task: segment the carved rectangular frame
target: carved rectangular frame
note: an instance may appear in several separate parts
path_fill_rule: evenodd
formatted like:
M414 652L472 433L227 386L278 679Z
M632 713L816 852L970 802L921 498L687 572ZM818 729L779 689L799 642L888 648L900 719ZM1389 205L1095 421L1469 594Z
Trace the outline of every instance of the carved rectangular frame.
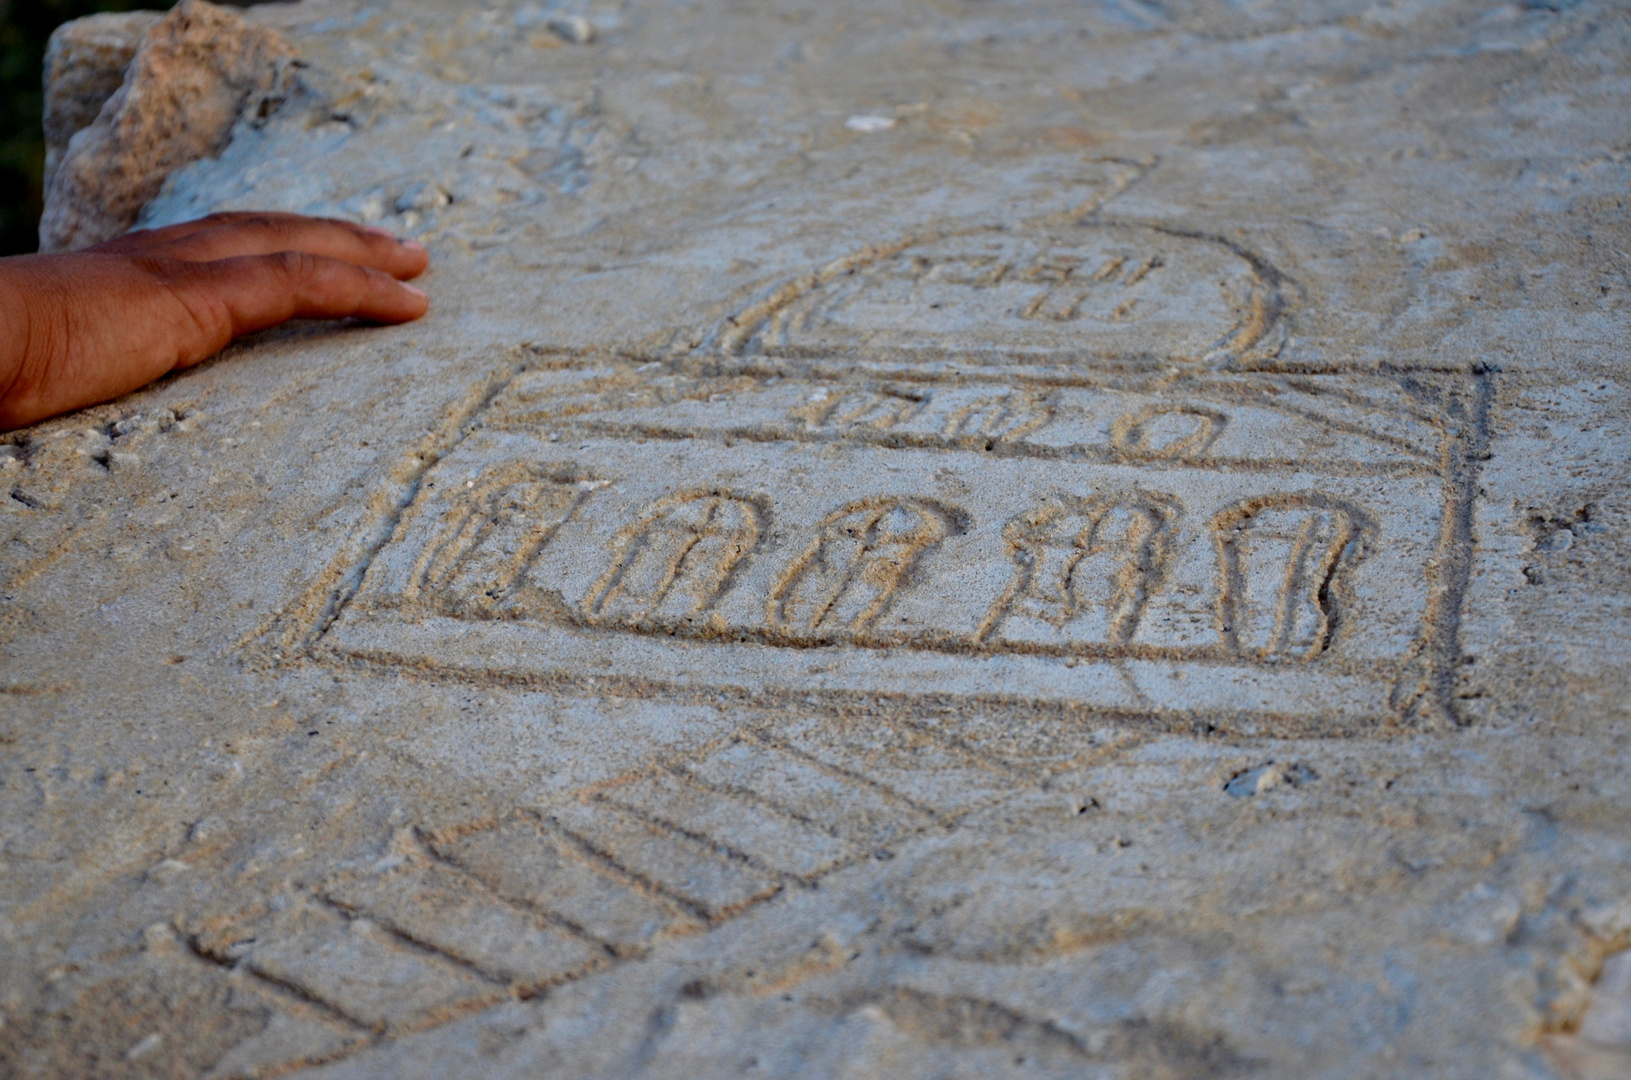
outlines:
M977 709L1016 714L1090 714L1176 730L1331 736L1407 726L1455 726L1460 610L1470 568L1477 467L1486 452L1490 381L1484 371L1398 370L1339 373L1221 371L1135 375L1089 370L920 372L901 364L827 371L765 359L724 367L612 351L522 349L460 403L395 472L376 501L382 510L344 544L329 567L264 639L273 655L494 685L544 685L687 700L835 705L908 700L925 709ZM369 604L368 573L390 556L405 523L430 496L435 474L482 440L530 438L544 455L565 436L567 446L708 444L737 455L764 444L819 441L876 462L892 454L982 455L980 461L1042 459L1099 472L1130 469L1169 475L1255 470L1290 491L1321 475L1379 490L1428 477L1435 488L1432 550L1420 562L1420 628L1385 673L1330 674L1263 647L1254 662L1235 640L1232 655L1137 644L999 647L985 630L906 637L858 623L842 633L769 634L746 624L655 613L600 619L590 605L531 619L500 610L418 611L410 618ZM1400 445L1366 462L1244 461L1207 464L1180 423L1175 456L1140 448L1147 411L1099 425L1105 445L1041 446L1021 410L988 407L992 387L1034 403L1172 398L1192 399L1269 392L1326 396L1343 408L1393 411L1437 440L1409 452L1409 434L1354 434ZM909 429L859 420L837 436L822 430L825 389L898 397L900 417L929 417L923 402L939 392L958 407ZM761 397L816 386L785 423L753 415L709 427L708 409L747 384ZM587 491L606 483L569 452L554 455L555 481ZM1339 506L1305 527L1357 543L1364 522ZM1162 694L1176 671L1208 680L1201 692ZM688 412L678 427L640 418L640 409ZM1286 516L1288 500L1267 491L1252 504ZM1216 540L1222 575L1239 574L1227 542ZM1241 510L1212 518L1214 532L1237 526ZM1225 594L1220 618L1227 632L1231 602ZM1204 430L1208 405L1192 408ZM962 528L949 518L932 528Z

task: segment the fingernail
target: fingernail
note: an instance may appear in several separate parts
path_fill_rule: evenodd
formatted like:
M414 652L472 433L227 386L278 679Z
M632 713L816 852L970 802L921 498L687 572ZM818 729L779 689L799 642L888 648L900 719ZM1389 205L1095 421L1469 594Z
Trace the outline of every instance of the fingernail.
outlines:
M426 299L427 295L424 291L411 284L405 283L399 283L402 289L415 296L422 299Z
M422 252L426 250L423 244L412 239L398 241L403 248L411 251Z

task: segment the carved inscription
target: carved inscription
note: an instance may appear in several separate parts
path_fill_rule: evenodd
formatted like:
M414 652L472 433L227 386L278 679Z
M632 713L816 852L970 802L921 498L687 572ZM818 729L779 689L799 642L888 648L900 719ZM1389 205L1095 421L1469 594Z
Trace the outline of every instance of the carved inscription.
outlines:
M1113 441L1117 448L1130 455L1146 456L1163 459L1195 458L1205 454L1217 440L1226 422L1224 414L1216 410L1192 405L1173 406L1155 405L1121 417L1112 428Z
M1218 515L1213 526L1224 570L1219 612L1226 642L1241 655L1264 662L1314 659L1329 646L1336 627L1336 607L1342 584L1340 574L1352 563L1365 518L1355 507L1317 496L1285 496L1253 501Z
M557 527L575 510L586 492L580 484L541 474L526 463L514 462L495 468L451 491L437 500L444 512L417 557L400 592L403 600L459 610L496 611L513 589L519 577Z
M771 625L814 634L835 630L858 634L867 630L882 613L923 554L954 532L953 518L942 506L920 499L866 500L840 509L822 521L817 536L777 582L768 602Z
M897 432L923 436L937 435L956 445L980 442L1014 444L1047 426L1054 412L1043 396L1016 389L998 389L988 392L946 394L915 388L884 387L839 393L821 386L791 410L789 416L803 431L851 436L868 432Z
M1097 221L1069 224L1037 220L1018 226L975 228L845 256L810 277L784 285L765 301L733 317L721 337L727 351L802 354L812 349L893 350L898 357L971 356L990 351L1005 362L1042 353L1061 358L1085 351L1106 359L1241 357L1263 342L1272 349L1281 308L1273 271L1220 241L1137 224ZM1002 327L987 345L980 332L985 327Z
M1345 380L1334 394L1314 379L1245 374L1127 375L1092 383L1013 375L891 378L693 372L614 363L597 369L552 366L498 396L474 432L426 473L415 498L323 638L352 662L414 655L461 675L594 674L677 688L753 688L753 692L1015 695L1139 713L1260 716L1267 725L1310 713L1343 730L1396 715L1400 679L1434 694L1444 650L1433 621L1446 602L1429 590L1445 539L1446 498L1463 489L1446 472L1446 442L1465 431L1431 410L1457 404L1471 381Z
M1016 441L1045 427L1051 418L1051 412L1035 395L1017 392L1003 392L981 396L949 411L943 433L951 437L971 437L996 441Z
M928 402L927 394L889 389L836 393L822 387L792 411L792 418L803 422L809 430L861 427L882 430L896 427L916 417Z
M1441 431L1428 415L1370 405L1356 418L1351 400L1313 392L1303 380L1233 375L1186 383L1177 401L1161 377L1070 381L1061 386L1015 377L943 380L883 380L762 374L754 377L662 376L646 384L624 377L583 378L550 394L528 388L523 406L497 414L491 422L527 436L570 424L577 430L630 438L745 438L757 441L838 442L918 449L980 449L1009 457L1136 463L1207 462L1222 468L1282 469L1295 460L1353 471L1436 472Z
M606 558L595 581L575 603L538 578L562 527L575 512L595 517L594 487L533 475L518 466L493 470L493 479L451 499L452 512L416 553L399 602L429 603L442 613L464 618L550 621L651 634L711 637L735 631L769 643L800 645L841 642L883 647L896 643L955 649L1077 651L1087 655L1139 655L1146 612L1158 597L1171 604L1191 581L1212 581L1219 629L1213 641L1186 645L1187 654L1265 663L1315 660L1331 642L1338 601L1369 520L1355 505L1329 495L1263 496L1226 506L1203 528L1186 530L1187 508L1178 496L1138 489L1091 495L1057 495L1007 520L978 520L936 499L873 496L844 505L788 536L790 554L757 569L774 500L715 488L678 492L628 510L605 555L568 546L552 557L578 563ZM938 577L967 569L952 559L926 575L925 561L949 541L972 539L998 531L1008 559L978 580L1006 579L1000 591L982 605L979 590L950 588ZM903 595L917 602L911 618L883 619ZM943 597L932 610L922 611L924 596Z
M1013 581L981 628L981 638L1016 642L1126 644L1132 640L1150 593L1159 586L1180 508L1176 498L1139 492L1123 497L1058 500L1009 523L1003 534L1012 550L1015 568Z
M922 285L944 285L988 290L1006 282L1028 288L1032 295L1014 309L1019 318L1067 321L1090 316L1119 322L1134 317L1142 297L1131 292L1166 263L1161 253L1129 251L1098 252L1049 249L1008 254L911 254L889 261L880 272Z
M645 629L695 620L709 612L739 563L757 548L766 511L753 499L706 491L678 494L658 501L617 536L612 565L589 599L585 613L599 621Z
M1141 317L1152 307L1144 297L1135 294L1135 288L1164 263L1160 254L1137 255L1113 254L1104 258L1097 268L1084 267L1084 260L1074 255L1057 255L1043 258L1019 271L1019 280L1047 285L1019 313L1022 318L1067 321L1089 316L1109 322L1122 322Z

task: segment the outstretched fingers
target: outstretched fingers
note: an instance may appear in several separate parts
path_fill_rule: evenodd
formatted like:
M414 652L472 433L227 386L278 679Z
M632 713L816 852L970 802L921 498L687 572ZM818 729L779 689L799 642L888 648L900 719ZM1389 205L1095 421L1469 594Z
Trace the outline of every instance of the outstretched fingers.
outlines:
M387 272L334 257L297 251L281 251L271 254L246 255L206 262L170 263L164 276L171 292L184 307L199 331L198 339L179 351L176 366L187 366L207 358L237 336L261 330L295 318L327 319L352 318L379 323L401 323L422 317L429 307L425 293L396 279Z
M419 243L399 240L385 230L342 221L286 214L257 212L220 214L176 226L128 234L95 249L103 253L179 259L194 262L210 262L246 256L270 255L288 251L338 259L377 269L403 280L418 276L428 264L428 254Z
M425 270L427 255L422 246L400 242L386 232L337 221L264 213L222 215L162 229L138 232L82 252L0 259L0 431L116 397L166 374L207 359L237 337L296 318L352 319L395 324L421 317L429 309L425 293L403 282Z
M96 252L126 254L140 253L154 246L182 239L197 233L226 226L266 220L292 221L302 219L302 215L273 211L229 211L213 213L204 217L161 227L133 230L125 234L87 249Z

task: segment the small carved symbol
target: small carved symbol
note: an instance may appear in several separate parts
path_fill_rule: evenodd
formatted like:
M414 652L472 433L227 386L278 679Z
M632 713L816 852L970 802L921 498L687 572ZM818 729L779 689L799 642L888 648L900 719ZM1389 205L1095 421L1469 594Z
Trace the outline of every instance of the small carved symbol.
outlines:
M928 404L929 396L923 393L900 391L888 388L835 394L822 387L793 411L793 418L803 421L807 430L867 427L881 430L894 427L915 417Z
M1129 495L1060 499L1010 522L1003 533L1013 553L1015 572L1011 585L983 623L977 637L1039 643L1124 644L1132 639L1151 593L1158 587L1169 553L1169 542L1181 510L1176 498L1137 491Z
M1033 433L1046 425L1051 418L1051 410L1031 395L1018 393L1002 393L980 398L949 413L943 434L951 437L972 436L994 441L1014 441Z
M1012 264L997 255L951 255L933 259L922 256L913 256L901 260L900 276L910 279L976 287L987 287L999 284L1012 268Z
M1252 500L1218 514L1212 525L1219 551L1223 578L1219 601L1223 638L1237 654L1260 661L1312 660L1328 647L1337 627L1337 604L1341 571L1355 558L1357 542L1365 530L1365 517L1354 507L1318 495L1291 495Z
M516 462L492 471L452 496L453 509L442 518L440 529L419 555L403 593L404 601L435 598L444 606L490 612L505 597L550 536L573 513L586 495L585 485L541 474L525 463Z
M1227 417L1211 409L1190 405L1169 406L1158 405L1121 417L1111 429L1113 443L1118 450L1130 455L1171 460L1197 457L1205 453L1221 433Z
M875 498L850 504L821 521L816 539L787 569L771 593L768 619L773 626L816 632L862 633L868 629L888 605L922 555L956 531L951 513L929 500L906 498Z
M1013 275L1018 280L1043 284L1045 288L1018 311L1021 318L1070 321L1081 317L1083 307L1098 287L1111 286L1127 289L1135 287L1164 263L1158 254L1135 261L1130 255L1115 255L1108 257L1095 269L1084 271L1082 258L1055 254L1040 257ZM1095 316L1102 321L1125 322L1141 316L1138 296L1128 296L1116 302L1103 316Z
M1162 356L1176 361L1241 356L1266 339L1271 356L1283 332L1279 276L1271 265L1222 241L1160 226L1083 219L1075 226L1038 219L924 234L867 246L793 279L726 320L719 330L719 344L729 356L758 348L807 357L810 349L899 350L899 358L959 357L958 363L993 363L1003 356L1059 356L1061 351L1138 359ZM993 332L1007 319L1013 331Z
M752 499L714 491L674 494L652 504L636 523L620 532L615 542L613 565L590 595L585 607L590 618L641 628L691 619L708 611L727 586L735 569L758 545L767 511Z

